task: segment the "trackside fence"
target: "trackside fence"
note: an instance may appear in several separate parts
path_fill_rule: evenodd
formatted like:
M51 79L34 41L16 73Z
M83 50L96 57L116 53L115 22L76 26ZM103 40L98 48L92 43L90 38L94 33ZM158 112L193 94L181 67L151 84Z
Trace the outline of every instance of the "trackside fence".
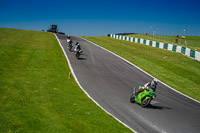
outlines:
M180 53L187 56L197 60L200 61L200 52L192 50L189 48L181 46L179 46L171 44L159 42L148 40L143 39L139 38L136 38L125 36L113 34L110 34L110 37L113 38L121 40L130 41L128 42L138 43L150 46L159 48L171 51Z

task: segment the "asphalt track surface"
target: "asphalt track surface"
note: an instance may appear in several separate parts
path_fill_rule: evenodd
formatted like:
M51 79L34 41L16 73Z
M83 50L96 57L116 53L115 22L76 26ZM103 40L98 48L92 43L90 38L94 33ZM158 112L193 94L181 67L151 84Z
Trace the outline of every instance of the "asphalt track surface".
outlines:
M139 105L134 103L130 103L129 100L131 94L134 86L137 87L146 83L153 78L118 57L103 49L98 47L91 43L85 40L78 37L72 37L73 41L76 42L78 41L82 47L83 53L80 57L80 59L76 59L74 53L68 51L66 43L66 35L57 35L70 61L71 65L78 80L80 84L89 95L101 106L108 112L135 131L141 133L155 133L159 132L180 133L195 133L200 132L200 103L194 101L176 92L164 85L158 82L157 91L157 98L152 101L151 106L147 108L143 108Z

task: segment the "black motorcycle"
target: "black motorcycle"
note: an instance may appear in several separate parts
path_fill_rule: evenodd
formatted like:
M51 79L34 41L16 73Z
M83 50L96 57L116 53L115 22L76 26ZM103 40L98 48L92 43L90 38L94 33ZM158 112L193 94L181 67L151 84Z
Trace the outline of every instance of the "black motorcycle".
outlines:
M80 56L82 52L82 50L77 50L75 53L76 58L79 59Z
M73 42L69 42L68 45L68 50L71 51L72 51L73 44L71 43Z

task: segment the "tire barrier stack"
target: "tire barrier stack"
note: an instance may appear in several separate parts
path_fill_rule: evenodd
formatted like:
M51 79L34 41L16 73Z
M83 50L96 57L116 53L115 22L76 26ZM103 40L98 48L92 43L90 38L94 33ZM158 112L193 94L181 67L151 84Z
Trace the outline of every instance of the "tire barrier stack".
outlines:
M164 43L153 41L143 39L139 38L136 38L125 36L113 34L110 34L110 37L113 38L121 40L129 41L134 43L138 43L150 46L159 48L164 49L171 51L180 53L187 56L197 60L200 61L200 52L192 50L189 48L181 46L174 45L172 44Z

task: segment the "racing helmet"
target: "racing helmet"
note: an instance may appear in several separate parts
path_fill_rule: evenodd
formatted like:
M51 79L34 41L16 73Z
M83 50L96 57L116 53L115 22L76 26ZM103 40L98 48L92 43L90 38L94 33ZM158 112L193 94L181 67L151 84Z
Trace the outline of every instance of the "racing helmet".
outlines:
M158 80L155 78L154 78L152 82L153 87L155 85L157 85Z

